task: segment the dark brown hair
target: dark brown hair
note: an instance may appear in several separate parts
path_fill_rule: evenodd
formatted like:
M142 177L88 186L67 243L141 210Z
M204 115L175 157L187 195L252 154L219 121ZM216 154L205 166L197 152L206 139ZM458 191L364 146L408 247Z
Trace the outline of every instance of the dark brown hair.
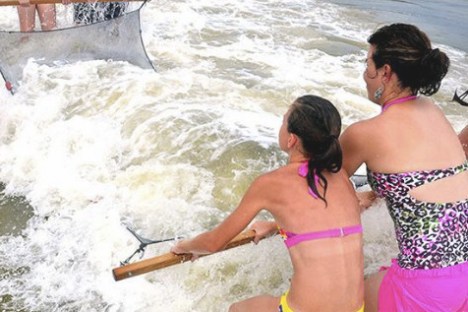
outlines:
M317 96L311 95L307 95L297 98L292 106L288 121L288 132L295 134L301 139L302 145L307 158L309 156L307 182L310 188L326 203L325 197L328 183L323 174L325 170L331 172L337 172L341 169L342 163L342 151L338 140L341 130L341 118L338 111L332 103L327 100ZM319 183L323 184L324 190L323 195L319 194L314 178L314 172L319 178Z
M413 95L420 93L426 95L430 95L434 94L439 90L442 80L446 75L450 65L450 61L447 55L438 49L432 49L431 43L426 34L413 25L396 23L382 27L368 38L368 42L376 48L372 58L378 69L386 64L390 65L392 69L397 75L399 79L401 88L410 88Z

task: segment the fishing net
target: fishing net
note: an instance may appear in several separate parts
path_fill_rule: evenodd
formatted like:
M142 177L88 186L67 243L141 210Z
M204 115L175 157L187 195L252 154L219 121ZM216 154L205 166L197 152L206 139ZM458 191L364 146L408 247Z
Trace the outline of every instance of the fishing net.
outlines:
M79 26L49 31L38 31L25 33L13 31L0 31L0 71L5 81L6 88L14 93L21 81L25 65L30 61L51 66L58 66L79 61L102 60L125 61L145 69L154 69L145 49L141 35L140 12L145 3L133 11L123 13L126 4L114 3L113 11L102 10L101 4L96 4L92 7L88 6L74 11L82 16L75 17ZM83 10L91 10L87 14L83 14Z
M96 2L94 3L76 3L73 5L74 9L74 22L80 25L85 24L89 24L93 23L100 22L118 17L122 15L126 10L129 4L125 2Z

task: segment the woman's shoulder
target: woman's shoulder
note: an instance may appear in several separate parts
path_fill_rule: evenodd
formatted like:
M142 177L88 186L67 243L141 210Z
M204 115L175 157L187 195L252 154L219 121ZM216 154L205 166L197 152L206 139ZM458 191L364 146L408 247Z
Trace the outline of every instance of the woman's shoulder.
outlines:
M340 143L344 146L350 146L355 148L360 149L364 148L375 135L379 133L379 120L375 117L373 118L364 120L356 122L348 126L343 132L340 137Z
M278 203L284 203L284 200L288 193L291 191L291 184L297 183L288 168L280 167L280 168L264 173L255 178L255 179L251 184L247 193L263 203L264 208L270 211L274 210L274 207L278 207ZM298 188L292 188L295 190Z
M290 175L292 171L291 170L290 165L285 165L262 174L258 176L255 180L256 183L265 184L269 184L273 182L280 181L284 180L286 178Z
M252 186L258 190L262 189L268 193L272 192L279 192L295 181L299 176L297 172L297 167L293 164L287 164L289 165L282 166L278 168L260 175L253 181Z
M369 128L375 127L377 125L381 122L380 117L382 115L378 115L374 117L373 117L363 120L358 121L350 125L344 130L343 134L346 132L356 133L360 133L362 132L369 133L366 131L370 129Z

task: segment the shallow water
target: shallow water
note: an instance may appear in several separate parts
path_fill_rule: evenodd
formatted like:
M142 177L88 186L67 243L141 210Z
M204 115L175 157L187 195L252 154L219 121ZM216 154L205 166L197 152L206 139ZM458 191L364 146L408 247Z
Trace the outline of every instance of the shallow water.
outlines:
M158 311L162 307L169 311L225 311L230 303L261 293L280 294L288 287L291 268L287 252L278 237L266 240L257 246L250 245L120 282L113 281L111 270L135 250L139 244L124 227L128 224L140 234L151 239L193 235L214 226L233 209L254 177L285 162L286 158L277 147L276 138L282 115L292 100L307 92L329 98L339 109L345 126L378 113L378 108L367 100L362 75L367 36L381 23L374 12L320 1L231 1L150 1L142 11L142 34L147 51L157 70L144 70L123 62L94 61L51 67L31 63L25 68L22 84L15 97L2 90L0 97L0 180L3 185L3 203L13 201L10 208L0 203L1 224L10 224L11 230L2 231L0 241L0 311ZM392 222L380 200L363 217L365 232L365 272L374 272L396 254ZM441 38L433 43L448 52L453 66L435 98L458 132L466 123L468 110L450 101L455 88L467 88L467 52ZM0 10L0 29L17 30L16 11L3 6ZM71 8L59 8L59 25L66 28L71 22ZM171 243L148 247L145 257L167 252Z

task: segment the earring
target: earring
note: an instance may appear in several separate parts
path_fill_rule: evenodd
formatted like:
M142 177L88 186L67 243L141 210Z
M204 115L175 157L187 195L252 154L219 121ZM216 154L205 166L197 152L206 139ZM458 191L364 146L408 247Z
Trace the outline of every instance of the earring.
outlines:
M374 93L374 98L377 100L379 100L382 96L384 89L383 85L382 87L381 85Z

